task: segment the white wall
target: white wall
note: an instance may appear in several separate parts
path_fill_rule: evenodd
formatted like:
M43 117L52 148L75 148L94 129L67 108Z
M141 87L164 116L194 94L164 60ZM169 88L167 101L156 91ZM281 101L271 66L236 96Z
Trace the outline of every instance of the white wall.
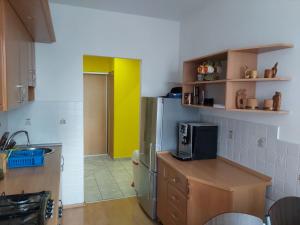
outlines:
M36 44L37 77L36 102L3 115L4 127L12 131L23 129L29 130L33 143L63 142L63 154L65 158L65 170L62 176L62 194L64 204L71 204L83 202L83 81L83 63L82 58L84 54L130 58L137 58L142 60L142 95L152 96L163 95L168 91L170 81L177 81L181 78L178 73L179 51L179 23L165 20L102 11L56 4L52 4L51 6L57 42L53 44ZM30 119L31 125L26 124L26 119ZM61 120L65 120L65 124L61 124Z
M103 11L89 9L56 4L51 4L52 12L57 42L54 44L37 44L37 53L36 51L38 77L37 94L37 100L50 101L62 100L71 101L82 101L83 97L82 86L82 56L85 54L125 58L135 58L142 59L142 95L147 95L152 96L165 94L167 90L167 82L180 79L178 74L179 40L179 23L170 21Z
M300 169L300 145L284 141L278 140L278 127L273 125L265 125L252 122L248 122L216 116L206 115L202 115L200 120L217 124L219 128L218 147L218 155L224 157L253 169L269 176L272 178L272 186L267 188L266 199L266 209L267 211L274 202L281 198L289 196L296 196L300 197L300 183L299 179ZM234 135L229 135L230 130Z
M298 29L300 18L300 1L296 0L253 0L249 1L231 0L208 0L198 12L189 17L185 18L181 25L180 56L181 61L191 58L230 48L235 48L283 42L293 43L295 47L294 49L275 52L262 55L259 59L260 62L259 69L262 73L266 67L271 67L277 60L279 63L279 74L282 76L289 76L293 78L291 82L270 85L261 83L258 87L258 96L265 98L271 98L276 90L282 91L283 97L283 107L291 111L290 115L286 116L277 116L242 113L231 113L203 111L207 114L221 115L226 117L255 122L276 125L280 125L280 138L289 141L300 143L299 135L300 131L299 120L300 122L300 106L299 102L300 90L299 62L300 60L300 30Z

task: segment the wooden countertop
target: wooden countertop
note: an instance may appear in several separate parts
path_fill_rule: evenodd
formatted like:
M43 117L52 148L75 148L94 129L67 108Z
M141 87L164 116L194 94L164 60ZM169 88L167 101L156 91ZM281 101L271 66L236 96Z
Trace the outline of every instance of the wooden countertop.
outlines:
M180 173L186 176L188 179L193 180L222 189L232 191L240 187L245 186L262 184L263 185L271 185L271 178L267 176L250 169L231 161L221 157L216 158L218 159L205 160L185 161L181 161L174 158L170 153L166 152L158 153L158 157Z
M19 194L23 192L27 193L31 193L43 191L51 191L52 197L55 202L55 209L54 213L53 218L48 221L47 225L57 225L58 212L57 208L59 199L60 181L61 165L61 145L44 145L42 146L51 148L55 150L54 152L45 156L45 165L42 167L20 168L16 169L8 169L4 179L0 181L0 193L5 192L6 195ZM37 146L43 147L38 145Z

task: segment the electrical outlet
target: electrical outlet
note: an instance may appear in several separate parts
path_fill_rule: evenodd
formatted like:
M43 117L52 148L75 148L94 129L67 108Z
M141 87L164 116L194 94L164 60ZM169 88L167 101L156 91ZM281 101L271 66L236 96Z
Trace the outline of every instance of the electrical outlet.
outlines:
M298 176L298 181L300 184L300 173Z
M66 124L66 120L65 119L61 119L59 123L62 125L65 125Z
M233 139L233 130L229 130L228 134L228 138L231 139Z
M25 125L27 126L31 126L31 119L29 118L28 117L25 121Z
M266 145L266 138L264 137L262 137L258 139L257 142L257 146L261 148L264 148Z

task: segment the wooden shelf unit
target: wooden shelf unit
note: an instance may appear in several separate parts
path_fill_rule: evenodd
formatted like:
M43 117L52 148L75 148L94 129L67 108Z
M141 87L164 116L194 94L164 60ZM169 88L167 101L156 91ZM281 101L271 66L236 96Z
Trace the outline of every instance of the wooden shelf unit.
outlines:
M247 94L247 98L256 98L256 82L262 82L266 83L273 82L291 81L291 77L280 76L273 78L264 78L260 77L255 79L242 79L243 69L246 64L251 69L257 70L258 66L258 54L291 48L293 48L293 44L278 43L280 44L275 44L255 47L251 48L231 49L217 53L189 60L185 61L183 65L183 81L182 85L183 91L183 99L184 97L184 93L192 93L194 86L198 86L202 88L206 91L207 97L215 99L215 104L222 105L226 107L222 110L240 112L250 112L272 114L287 114L289 111L274 111L236 109L236 92L241 89L246 89ZM220 61L225 62L225 72L220 80L208 81L197 81L197 67L202 63L209 61ZM184 105L187 106L201 108L220 109L220 108L211 107L199 105ZM258 100L264 100L258 98Z

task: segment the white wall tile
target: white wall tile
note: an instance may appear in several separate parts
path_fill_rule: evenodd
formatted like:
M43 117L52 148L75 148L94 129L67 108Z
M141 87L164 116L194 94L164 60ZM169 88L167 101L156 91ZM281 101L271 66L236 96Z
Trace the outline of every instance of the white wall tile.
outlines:
M12 132L22 129L28 130L32 141L32 143L62 143L62 153L65 160L64 170L62 174L62 196L64 204L73 204L83 202L83 138L83 106L82 102L57 102L51 101L47 102L41 101L35 101L35 102L8 113L7 126L8 130ZM17 139L17 143L25 143L26 141L25 136L21 136ZM31 119L31 126L25 125L26 119ZM66 124L60 124L61 119L65 120ZM72 187L72 191L70 193L70 186Z
M298 178L300 174L300 146L297 144L286 142L278 139L280 130L278 126L260 124L209 115L202 116L201 114L202 121L215 121L215 123L219 125L219 145L218 154L271 177L272 177L272 186L268 187L266 195L267 199L267 204L266 208L268 209L273 202L285 196L300 196L300 182ZM229 131L233 130L233 139L229 139ZM263 145L259 144L260 138L263 138Z

